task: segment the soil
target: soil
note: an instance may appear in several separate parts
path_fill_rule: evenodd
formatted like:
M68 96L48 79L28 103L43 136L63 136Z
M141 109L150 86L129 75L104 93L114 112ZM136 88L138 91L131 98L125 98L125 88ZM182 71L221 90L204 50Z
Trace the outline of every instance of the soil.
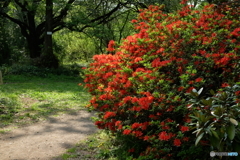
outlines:
M0 159L3 160L55 160L60 158L55 158L66 152L67 149L74 147L76 143L87 138L90 135L97 132L97 128L95 127L93 123L90 119L95 114L82 110L75 113L67 114L63 114L59 116L55 117L53 116L48 118L47 120L43 121L23 127L14 129L9 132L0 135Z

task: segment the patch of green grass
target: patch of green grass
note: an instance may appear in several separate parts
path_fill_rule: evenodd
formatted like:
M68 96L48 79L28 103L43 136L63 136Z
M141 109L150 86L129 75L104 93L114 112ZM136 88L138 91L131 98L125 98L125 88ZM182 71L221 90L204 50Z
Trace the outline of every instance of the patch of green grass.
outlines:
M7 75L3 77L4 79L4 84L0 86L0 131L6 127L13 124L16 125L20 125L37 121L45 118L50 115L57 115L63 113L69 113L84 109L84 106L88 104L90 96L83 86L79 86L78 83L83 83L80 77L62 76L49 76L44 78L40 77L34 77L18 75Z
M61 159L65 160L69 158L73 158L84 160L117 160L114 156L114 151L116 146L113 145L115 140L114 141L114 137L102 130L90 136L86 139L82 141L81 141L74 147L68 150L64 154L60 156L62 158Z
M75 155L63 154L62 157L63 160L67 160L71 158L77 158L77 156Z
M72 153L74 153L76 150L76 148L70 148L72 149L68 149L67 152Z

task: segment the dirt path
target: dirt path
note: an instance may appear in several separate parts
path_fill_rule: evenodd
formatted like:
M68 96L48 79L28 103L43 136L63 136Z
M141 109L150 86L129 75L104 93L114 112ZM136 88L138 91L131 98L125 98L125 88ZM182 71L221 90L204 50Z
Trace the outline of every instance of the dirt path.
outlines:
M79 111L78 113L61 115L57 117L50 117L48 120L31 125L26 127L15 129L8 133L4 134L0 134L0 159L3 160L49 160L64 153L68 149L74 146L78 142L83 139L84 139L89 135L95 133L97 130L90 118L93 114L86 111Z

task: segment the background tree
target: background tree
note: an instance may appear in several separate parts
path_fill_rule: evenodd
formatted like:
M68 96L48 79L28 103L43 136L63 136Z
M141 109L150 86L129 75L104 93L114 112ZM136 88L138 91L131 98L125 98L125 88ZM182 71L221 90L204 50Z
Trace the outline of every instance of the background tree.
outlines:
M57 67L56 63L43 63L41 56L43 54L43 50L42 45L43 47L45 41L44 37L46 33L46 26L45 11L47 7L44 5L44 1L40 0L10 0L3 2L1 6L0 15L13 22L19 26L21 30L21 34L25 37L28 45L28 49L30 58L37 60L39 63L39 65L43 65L45 67ZM53 0L54 7L53 5L52 26L52 31L53 33L62 29L66 27L69 28L74 28L74 26L81 24L81 29L78 31L82 31L87 28L92 26L92 24L101 24L111 20L112 14L122 8L126 4L130 2L122 2L118 1L115 6L112 7L110 11L93 19L83 19L75 18L75 20L82 20L80 21L71 21L72 23L67 23L64 21L68 14L71 9L75 6L81 5L83 1L70 0L66 1L62 0ZM48 58L54 58L48 61L50 62L57 61L57 59L54 59L55 57L50 55ZM87 18L93 13L88 13L85 17ZM97 9L98 6L94 7ZM47 57L48 55L42 56ZM100 2L103 3L103 1Z
M27 54L35 65L46 67L57 67L59 62L59 53L55 54L44 52L45 45L50 43L45 43L46 39L46 32L50 30L55 33L66 28L70 31L83 32L95 42L95 47L99 50L96 52L102 52L106 47L110 39L113 39L118 42L122 37L126 37L131 31L129 22L141 8L146 8L152 4L165 4L166 13L176 10L180 0L171 0L171 2L164 0L142 0L144 1L136 0L85 0L52 0L51 2L53 3L51 16L46 16L46 11L50 7L42 0L6 0L1 2L0 14L5 20L7 19L15 24L21 32L21 36L17 36L25 38L27 45ZM52 28L47 30L46 25L46 17L52 19ZM52 43L57 44L57 41Z
M71 17L68 22L69 26L68 29L72 31L80 32L84 31L85 34L93 40L95 44L98 51L97 52L103 52L107 46L110 40L115 40L116 42L120 42L120 40L133 32L133 29L131 23L129 23L132 19L136 18L136 14L138 13L140 9L146 8L150 5L158 5L165 4L165 12L171 12L176 11L179 5L180 0L172 0L171 2L164 0L146 0L142 1L136 0L121 1L117 0L106 1L102 0L84 0L79 2L79 6L74 6L77 8L71 13ZM110 12L112 8L116 7L119 3L123 6L116 12L101 22L96 20L94 23L90 23L93 19L97 20L99 15L105 15ZM78 22L84 22L87 24L91 24L90 26L85 26L84 23L76 23ZM84 28L88 27L88 29ZM77 25L70 25L75 24Z

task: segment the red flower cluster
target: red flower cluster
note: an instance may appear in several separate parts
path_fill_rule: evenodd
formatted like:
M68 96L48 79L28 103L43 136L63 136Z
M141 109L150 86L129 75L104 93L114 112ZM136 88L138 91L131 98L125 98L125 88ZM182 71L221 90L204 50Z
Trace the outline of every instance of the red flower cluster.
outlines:
M112 52L116 49L114 49L115 42L112 40L111 40L108 45L107 51Z
M181 126L180 129L183 133L184 132L189 131L189 127L187 126Z
M104 116L104 119L108 119L108 118L116 116L116 113L114 112L106 112Z
M173 133L166 133L166 131L164 131L159 134L159 139L162 140L167 141L176 135L172 134Z
M174 139L174 146L178 146L177 147L181 146L181 142L180 139Z

